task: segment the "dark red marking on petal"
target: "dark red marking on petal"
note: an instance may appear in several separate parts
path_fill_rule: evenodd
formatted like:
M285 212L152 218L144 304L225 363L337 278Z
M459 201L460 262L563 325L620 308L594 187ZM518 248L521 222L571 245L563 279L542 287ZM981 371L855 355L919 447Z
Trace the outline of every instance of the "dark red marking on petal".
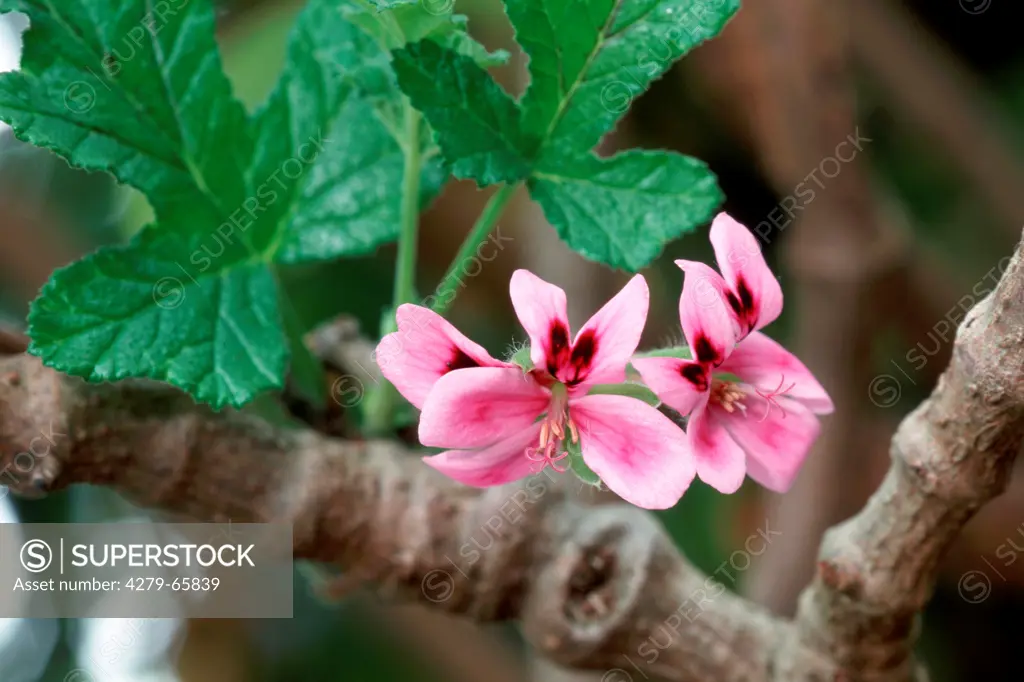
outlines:
M740 321L745 333L749 333L756 325L758 316L754 297L749 287L746 282L742 277L738 277L735 286L735 293L731 291L727 294L728 302L735 312Z
M746 283L742 277L737 277L736 290L744 310L752 310L754 307L754 301L753 296Z
M692 383L697 390L702 391L706 391L708 387L707 376L705 371L701 365L694 363L684 363L680 369L680 375Z
M569 340L568 331L560 321L554 321L549 333L549 338L547 360L547 367L550 374L557 375L557 370L567 363L569 351Z
M696 360L703 364L718 364L721 359L719 353L705 336L701 335L696 338L693 348Z
M575 385L581 382L589 372L590 366L597 349L597 340L593 331L589 330L577 337L572 349L569 361L572 371L572 376L566 378L566 384Z
M737 298L736 294L731 291L727 291L727 298L728 302L736 315L742 317L743 315L743 309L739 299Z
M445 363L446 369L445 373L460 369L480 367L480 364L459 348L453 348L453 356Z
M551 388L557 380L554 376L544 369L534 368L527 373L537 384L545 388Z

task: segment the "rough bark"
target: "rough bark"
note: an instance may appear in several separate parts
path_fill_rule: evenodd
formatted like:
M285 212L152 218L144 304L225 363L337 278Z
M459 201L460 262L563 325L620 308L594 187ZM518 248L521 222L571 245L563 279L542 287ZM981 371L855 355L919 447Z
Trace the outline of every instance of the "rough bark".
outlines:
M997 291L974 308L960 326L951 361L932 395L902 422L891 444L892 467L878 490L858 516L830 530L822 545L815 580L800 598L797 639L833 657L841 666L878 674L871 679L906 679L910 672L913 635L917 615L933 593L940 561L964 524L980 507L1003 491L1024 437L1024 270L1020 247ZM779 671L799 671L799 662L791 669L782 657Z
M893 442L893 465L882 487L858 516L827 534L813 585L803 594L795 621L778 619L739 597L720 590L682 557L652 516L622 503L582 508L543 475L523 485L476 491L443 479L394 442L334 440L310 430L277 428L246 415L213 413L166 386L141 381L93 386L58 374L25 354L0 359L0 475L18 492L43 492L82 482L110 486L137 503L211 521L287 521L294 525L295 557L340 565L348 581L482 622L517 618L529 642L554 661L569 667L606 671L608 682L627 680L636 673L675 681L862 680L900 681L925 679L912 660L916 615L932 593L939 561L965 521L986 501L1001 491L1024 434L1024 245L1020 246L996 291L976 307L961 326L952 361L932 397L905 420ZM492 544L478 549L486 532Z

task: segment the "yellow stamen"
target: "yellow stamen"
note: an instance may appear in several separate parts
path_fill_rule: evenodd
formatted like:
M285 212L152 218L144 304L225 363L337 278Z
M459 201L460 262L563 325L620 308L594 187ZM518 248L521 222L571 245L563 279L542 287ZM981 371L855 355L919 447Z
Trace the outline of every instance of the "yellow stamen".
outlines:
M712 387L712 401L719 405L727 412L731 414L737 410L746 413L746 405L742 402L746 395L744 391L736 385L728 382L719 382L715 381Z
M563 386L562 391L557 390L559 385L556 384L552 391L553 398L546 415L543 416L539 431L538 446L527 448L524 454L532 461L540 462L542 467L549 465L558 472L563 472L568 468L560 468L555 463L564 459L568 456L568 451L563 451L564 442L567 432L571 435L573 443L577 442L579 437L576 426L568 417L568 403Z

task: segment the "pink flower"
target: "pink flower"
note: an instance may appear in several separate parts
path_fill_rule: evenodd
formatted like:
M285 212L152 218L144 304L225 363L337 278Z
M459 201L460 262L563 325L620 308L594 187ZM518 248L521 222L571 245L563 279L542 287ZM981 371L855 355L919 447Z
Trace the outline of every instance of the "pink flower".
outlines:
M411 404L422 409L428 393L442 376L455 370L477 367L518 368L514 364L494 359L485 349L467 338L445 319L427 308L405 303L397 309L396 316L398 331L385 336L378 345L374 355L382 373Z
M787 491L820 429L816 415L833 411L831 399L807 369L797 358L760 332L753 331L774 319L781 308L781 293L761 255L748 249L754 238L736 222L721 214L712 229L712 239L720 262L732 260L731 266L722 265L726 279L701 262L675 261L686 273L680 304L680 320L693 360L663 357L634 359L631 364L663 402L683 414L691 414L686 431L696 462L697 476L723 493L736 492L747 474L770 490Z
M550 464L556 468L567 440L579 443L583 459L611 490L635 505L653 509L670 507L677 502L696 474L685 433L654 408L637 399L616 395L586 395L594 384L624 382L626 366L638 343L647 315L649 294L645 280L638 275L584 325L575 338L570 339L565 292L522 269L513 274L510 288L514 309L530 337L533 369L493 366L470 367L443 374L426 398L418 429L422 445L452 449L424 460L454 480L478 487L494 486L526 477Z

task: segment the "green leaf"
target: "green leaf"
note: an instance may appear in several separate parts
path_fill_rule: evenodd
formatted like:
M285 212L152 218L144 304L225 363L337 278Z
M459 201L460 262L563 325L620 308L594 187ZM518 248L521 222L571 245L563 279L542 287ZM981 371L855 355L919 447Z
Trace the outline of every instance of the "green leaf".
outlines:
M214 13L209 1L176 2L157 17L150 3L121 0L81 0L74 2L41 3L35 0L0 0L0 12L21 11L30 17L31 27L25 32L21 71L0 75L0 115L23 141L54 150L75 166L91 170L104 170L147 195L160 219L178 216L212 220L241 203L247 194L243 172L252 150L242 106L230 96L230 86L222 70L214 39Z
M605 159L588 154L571 162L543 166L528 181L530 196L543 207L546 216L564 240L575 250L587 257L618 268L635 271L645 266L661 252L663 245L709 220L722 199L715 177L702 161L672 153L633 150Z
M507 62L509 55L504 49L490 53L467 33L467 16L452 14L453 1L447 0L370 0L364 3L359 0L351 0L342 6L342 11L349 20L361 27L385 49L393 50L427 38L473 59L479 65L485 67L500 65Z
M516 31L516 38L529 57L530 84L521 102L524 112L524 129L541 140L540 158L555 162L591 150L624 114L631 99L648 88L672 63L701 42L716 35L739 7L739 0L505 0L507 13Z
M396 140L403 146L405 107L410 104L399 89L391 63L391 50L400 48L410 42L426 39L465 55L482 65L503 64L509 56L504 50L490 53L466 33L466 16L451 14L451 3L443 4L444 0L434 3L423 0L399 0L392 2L367 2L363 0L343 0L339 7L340 15L372 40L376 49L368 50L363 46L359 48L360 54L356 60L349 58L351 46L358 43L347 40L331 40L317 51L317 59L349 65L359 63L357 82L361 90L372 97L378 117ZM426 206L439 192L449 173L428 122L423 121L420 133L420 156L423 169L420 185L422 207ZM333 36L344 36L344 31L334 31ZM352 68L344 65L343 70Z
M501 49L491 52L468 34L467 17L463 15L452 15L452 29L434 33L431 37L440 44L458 53L471 58L481 67L486 68L504 65L508 62L510 55L508 51Z
M404 165L400 127L392 125L391 111L402 103L400 92L381 83L387 79L389 55L374 37L350 21L330 0L317 0L307 5L291 35L286 67L266 104L255 114L253 123L256 151L249 173L254 191L248 205L259 217L254 232L265 233L259 241L270 244L269 256L279 263L293 263L368 253L381 244L396 239L399 227L401 178ZM435 194L443 177L436 158L425 170L430 191ZM365 95L390 94L373 104Z
M69 10L22 0L0 0L2 8L24 10L31 19L22 72L0 76L0 114L26 140L52 148L77 166L108 170L147 193L158 220L124 247L107 248L54 274L33 306L29 317L32 351L55 368L96 381L148 376L175 384L216 407L243 405L261 391L282 387L290 348L281 320L295 320L290 301L281 296L274 266L366 253L396 236L399 222L405 135L392 125L393 112L406 106L389 66L390 54L373 36L347 20L334 0L311 0L300 15L289 41L287 65L267 103L249 121L230 93L213 40L213 14L209 0L173 6L158 18L145 1L82 0ZM423 199L435 195L446 174L436 152L424 165ZM65 109L60 94L89 76L95 84L87 107L71 94ZM121 51L137 25L144 28L134 57ZM308 357L297 358L296 372L312 387ZM329 49L334 60L318 58ZM116 66L104 54L118 55Z
M366 0L368 4L380 10L394 9L412 6L419 8L423 12L435 16L451 16L452 10L455 4L454 0Z
M393 2L374 2L362 3L357 0L348 5L344 5L342 10L348 19L374 37L377 42L385 49L397 49L408 43L421 40L442 27L452 23L450 11L435 13L429 11L417 0L401 0Z
M515 181L527 176L531 167L522 152L528 145L519 132L519 111L516 104L475 60L426 39L393 52L395 70L400 86L416 108L423 112L436 132L438 142L456 177L475 179L481 186L506 181Z
M196 253L208 257L201 242L182 238L173 228L149 226L126 247L106 248L53 274L29 313L30 350L51 366L96 382L134 377L148 377L172 383L219 408L227 404L240 406L263 390L279 387L287 364L287 346L280 329L276 285L268 267L223 258L210 262L211 268L192 275L183 268Z

